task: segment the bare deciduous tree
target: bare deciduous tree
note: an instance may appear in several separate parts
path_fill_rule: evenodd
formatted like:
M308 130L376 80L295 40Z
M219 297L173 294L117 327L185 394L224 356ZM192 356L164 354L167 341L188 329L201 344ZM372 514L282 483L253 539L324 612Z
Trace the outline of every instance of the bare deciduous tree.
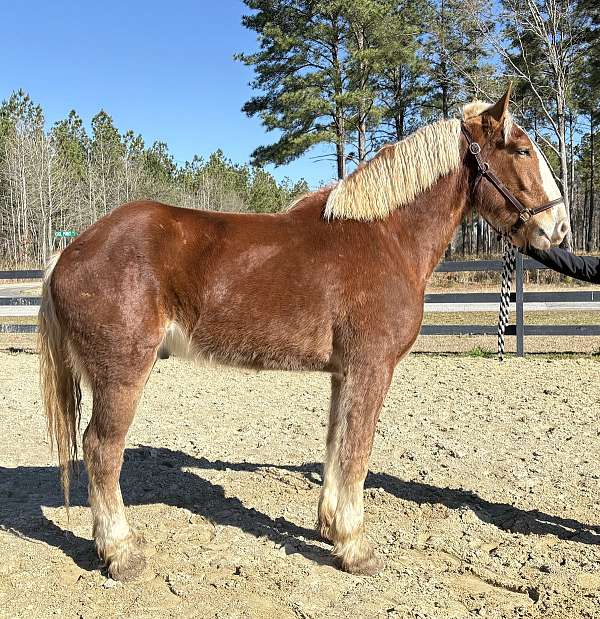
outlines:
M568 105L573 84L574 68L580 59L585 43L584 29L582 24L583 16L578 12L575 0L503 0L499 8L492 6L486 22L481 24L480 31L484 39L504 63L506 75L524 83L541 114L548 136L536 126L536 137L557 157L559 170L558 179L561 185L568 213L570 217L569 190L570 183L568 135ZM489 24L493 22L502 24L502 28L490 28ZM572 238L570 234L566 241L571 246Z

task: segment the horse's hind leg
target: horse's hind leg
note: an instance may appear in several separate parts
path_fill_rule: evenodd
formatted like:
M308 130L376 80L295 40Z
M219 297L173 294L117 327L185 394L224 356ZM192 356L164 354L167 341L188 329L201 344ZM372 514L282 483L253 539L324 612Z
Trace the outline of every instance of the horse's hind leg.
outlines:
M318 527L323 538L330 539L330 529L336 509L338 496L337 496L340 473L338 459L340 433L339 429L339 403L342 380L341 376L332 373L331 380L331 394L326 449L326 456L324 467L323 484L319 500L318 511Z
M364 535L363 489L377 421L393 372L393 366L384 363L363 367L349 368L340 386L337 418L334 433L331 458L337 470L330 483L337 487L332 491L337 497L335 512L329 530L329 536L334 544L333 553L345 571L360 574L375 574L383 565Z
M126 518L119 482L126 435L133 418L138 400L152 363L142 375L131 381L117 383L113 380L97 381L93 388L93 407L91 420L84 434L83 447L89 482L89 500L93 517L93 535L99 557L104 561L112 578L119 580L131 580L140 575L146 563L140 547L141 538L130 528Z

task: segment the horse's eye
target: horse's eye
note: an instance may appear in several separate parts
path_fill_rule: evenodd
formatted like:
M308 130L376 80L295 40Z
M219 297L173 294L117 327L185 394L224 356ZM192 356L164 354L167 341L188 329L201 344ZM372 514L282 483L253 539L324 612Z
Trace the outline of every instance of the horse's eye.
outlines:
M530 149L526 148L521 148L516 151L519 156L530 156Z

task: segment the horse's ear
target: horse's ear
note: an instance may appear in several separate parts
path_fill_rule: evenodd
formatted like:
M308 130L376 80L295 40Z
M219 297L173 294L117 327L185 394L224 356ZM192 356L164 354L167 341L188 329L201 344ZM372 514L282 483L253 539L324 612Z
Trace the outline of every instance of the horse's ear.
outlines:
M512 88L512 82L509 82L507 89L503 96L493 105L490 108L486 109L482 115L482 125L488 130L494 130L503 123L503 121L508 110Z

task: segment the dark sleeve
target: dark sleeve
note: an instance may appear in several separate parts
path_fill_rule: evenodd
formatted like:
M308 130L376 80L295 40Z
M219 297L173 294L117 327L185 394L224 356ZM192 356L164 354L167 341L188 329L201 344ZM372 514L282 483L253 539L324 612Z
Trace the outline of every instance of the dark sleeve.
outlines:
M600 257L587 257L577 256L566 250L559 248L554 248L546 251L538 250L532 247L527 247L526 253L533 258L547 267L565 275L570 276L585 281L593 283L600 283Z

